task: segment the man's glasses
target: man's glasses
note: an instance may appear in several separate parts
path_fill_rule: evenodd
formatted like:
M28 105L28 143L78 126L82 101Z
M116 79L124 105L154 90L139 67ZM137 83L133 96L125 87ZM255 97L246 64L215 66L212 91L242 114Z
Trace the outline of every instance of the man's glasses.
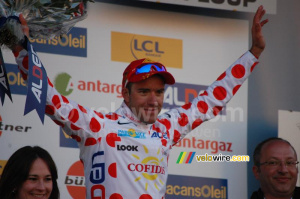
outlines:
M136 68L135 73L135 74L148 73L152 71L166 71L166 68L163 66L161 66L153 64L147 64L145 65L144 65L138 68Z
M271 161L267 161L265 162L259 163L259 166L264 165L271 167L277 168L278 167L282 165L282 164L286 166L288 168L296 168L299 163L299 161L290 160L286 161L272 160Z

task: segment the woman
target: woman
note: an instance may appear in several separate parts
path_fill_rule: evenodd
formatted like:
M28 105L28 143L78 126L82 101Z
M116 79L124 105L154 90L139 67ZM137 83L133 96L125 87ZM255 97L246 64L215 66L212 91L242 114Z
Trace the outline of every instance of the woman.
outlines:
M33 147L29 146L25 146L16 151L9 159L3 171L0 181L0 199L18 199L31 198L52 199L59 199L59 190L57 184L57 178L58 178L56 166L52 158L48 152L42 148L37 146Z

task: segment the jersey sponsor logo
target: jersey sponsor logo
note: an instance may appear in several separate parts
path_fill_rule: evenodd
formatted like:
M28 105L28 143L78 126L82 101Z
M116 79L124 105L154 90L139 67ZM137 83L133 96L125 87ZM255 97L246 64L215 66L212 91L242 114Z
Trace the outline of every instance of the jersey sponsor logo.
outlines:
M65 178L65 182L64 182L69 193L72 198L80 198L85 199L86 197L86 191L85 184L84 171L82 162L78 161L74 163L70 166L70 167Z
M90 81L80 80L75 80L67 73L60 73L55 77L54 82L54 86L59 93L65 96L67 96L71 94L74 90L81 91L85 91L102 93L107 94L109 93L114 94L119 98L123 97L122 96L122 87L121 85L113 84L102 82L99 80Z
M190 102L206 90L208 86L202 85L191 84L181 83L176 83L173 85L166 85L165 89L164 98L163 108L168 110L173 108L177 108L178 106L182 106L187 103ZM225 106L222 111L218 114L225 115Z
M29 41L35 46L35 50L39 52L51 53L53 54L66 55L83 57L87 57L87 30L88 29L84 28L73 27L67 34L63 34L60 36L54 37L54 38L50 40L44 39L34 39L30 38Z
M131 172L137 172L142 175L140 175L136 174L136 178L134 182L136 183L140 183L141 182L137 182L142 179L146 180L144 186L146 192L148 188L148 186L153 186L157 189L160 189L164 184L162 179L160 179L160 175L165 175L165 168L160 164L164 161L164 158L160 158L153 156L148 156L142 159L138 154L132 154L132 156L139 162L137 163L130 163L127 165L127 169ZM145 145L143 145L144 153L148 154L149 150L148 149ZM159 148L156 154L160 154L160 148Z
M112 31L111 34L111 60L113 61L130 62L134 59L141 59L147 57L154 61L158 61L163 63L169 67L182 69L182 40L178 39L167 38L150 36L133 34L120 32L116 32Z
M117 145L117 150L120 151L138 151L138 146L130 145Z
M157 132L153 132L151 136L151 138L160 138L169 139L167 135L167 133Z
M190 199L194 198L205 199L212 198L227 199L228 197L228 192L227 179L208 178L200 177L185 176L173 175L169 175L168 178L166 189L166 194L167 198L178 199Z
M143 132L137 132L133 129L130 129L126 130L118 130L118 136L123 137L130 137L134 138L145 139L146 137L145 133Z

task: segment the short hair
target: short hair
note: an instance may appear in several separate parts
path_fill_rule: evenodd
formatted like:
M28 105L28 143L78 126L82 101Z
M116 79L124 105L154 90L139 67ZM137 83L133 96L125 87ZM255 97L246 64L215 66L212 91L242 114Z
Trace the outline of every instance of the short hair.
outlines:
M49 199L58 199L60 194L58 188L57 181L58 175L56 166L50 154L44 149L38 146L30 147L32 146L26 146L19 149L11 156L7 162L6 166L4 168L2 175L0 179L0 199L7 199L14 198L18 191L21 187L28 177L31 167L34 161L39 158L43 160L47 165L51 175L53 186L53 188Z
M297 155L296 151L289 141L286 140L282 138L276 137L272 137L270 138L269 138L259 143L256 147L253 154L254 165L258 166L258 167L260 166L261 150L264 145L269 142L274 141L281 141L287 143L293 150L296 156L297 159Z

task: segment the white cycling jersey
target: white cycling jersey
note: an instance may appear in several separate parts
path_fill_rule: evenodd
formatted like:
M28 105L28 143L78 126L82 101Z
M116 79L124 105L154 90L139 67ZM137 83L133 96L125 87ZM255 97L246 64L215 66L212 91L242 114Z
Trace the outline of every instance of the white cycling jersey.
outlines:
M168 157L173 145L180 141L184 136L203 122L215 117L236 92L251 73L258 60L248 51L231 66L211 85L199 96L189 103L160 115L154 124L145 124L140 122L127 106L123 103L117 111L106 115L82 106L58 93L49 80L48 85L46 113L52 120L63 128L67 134L77 141L80 149L80 158L84 165L85 180L88 199L98 199L102 198L113 199L156 199L165 198L166 185L168 173ZM15 54L17 62L25 79L27 73L28 67L25 62L27 54L27 50L23 50L19 53Z

